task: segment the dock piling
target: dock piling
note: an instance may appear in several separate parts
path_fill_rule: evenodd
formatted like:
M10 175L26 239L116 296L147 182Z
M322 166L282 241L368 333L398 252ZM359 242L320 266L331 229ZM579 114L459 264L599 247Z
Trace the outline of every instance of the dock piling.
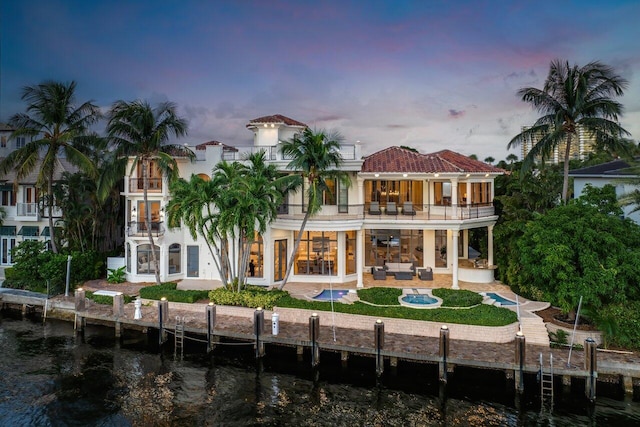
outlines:
M264 330L264 312L260 306L254 311L254 323L255 347L255 357L258 359L264 356L264 344L261 340L261 336Z
M585 353L585 369L588 373L585 384L585 395L590 402L594 402L596 398L597 367L597 354L596 350L597 346L595 341L591 338L587 338L584 345Z
M439 365L439 380L444 383L448 382L447 381L447 361L449 350L449 331L447 326L443 325L440 330L439 351L440 360Z
M169 308L167 299L163 296L158 303L158 310L159 332L159 346L165 343L167 339L167 335L164 327L164 323L169 319L168 307Z
M86 309L85 300L86 296L86 292L82 288L78 288L75 292L74 299L75 297L75 310L76 312L81 311L85 311Z
M216 320L216 306L211 302L206 306L207 326L207 352L212 352L215 346L214 341L214 331Z
M381 351L384 346L384 324L381 319L378 319L374 325L374 342L376 353L376 373L379 378L384 372L384 358L381 353Z
M526 339L524 335L521 331L516 332L515 345L515 363L519 369L514 374L515 384L515 388L518 393L524 393L524 371L526 356Z
M124 316L124 295L120 294L118 295L114 295L113 300L113 313L116 318L118 318Z
M319 349L318 342L320 327L319 318L317 313L313 313L309 319L309 338L311 342L311 363L314 368L319 364Z

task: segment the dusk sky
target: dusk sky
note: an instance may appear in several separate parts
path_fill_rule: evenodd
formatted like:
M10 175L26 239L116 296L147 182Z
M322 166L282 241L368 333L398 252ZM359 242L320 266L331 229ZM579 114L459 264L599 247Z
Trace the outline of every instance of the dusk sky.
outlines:
M538 114L516 96L519 87L542 87L551 60L557 58L582 65L597 59L611 66L630 82L624 96L618 99L626 108L620 124L640 140L640 77L635 73L640 65L640 1L364 1L122 1L2 0L0 6L0 123L26 108L20 98L23 87L49 80L78 82L77 101L92 100L106 111L115 100L146 99L152 104L167 100L177 103L179 114L189 119L189 135L179 142L193 144L214 140L233 145L251 145L252 135L244 126L253 118L279 113L303 122L316 129L339 130L348 145L361 140L365 156L392 145L409 145L425 153L446 149L500 160L508 156L507 143L523 126L532 124Z

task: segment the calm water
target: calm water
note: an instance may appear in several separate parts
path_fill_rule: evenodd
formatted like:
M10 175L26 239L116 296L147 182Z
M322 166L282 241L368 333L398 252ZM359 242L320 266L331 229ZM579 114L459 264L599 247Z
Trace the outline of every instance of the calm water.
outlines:
M338 359L323 355L320 372L312 372L307 361L298 363L289 352L279 353L268 346L268 355L260 367L253 359L250 346L228 346L217 349L213 357L204 356L201 347L190 349L182 360L175 360L172 351L161 353L150 350L143 336L126 336L121 343L115 340L111 329L89 326L83 338L75 335L70 323L48 320L44 327L40 321L0 315L0 426L240 426L251 425L288 426L420 426L437 425L510 426L640 425L640 403L599 397L597 405L592 408L585 404L578 393L561 395L552 412L540 408L537 395L526 395L517 402L502 376L487 372L478 374L457 370L445 393L435 380L437 371L428 365L399 366L395 376L388 371L380 384L373 377L374 366L370 360L350 360L348 370L341 368ZM527 388L535 389L535 378L528 378Z

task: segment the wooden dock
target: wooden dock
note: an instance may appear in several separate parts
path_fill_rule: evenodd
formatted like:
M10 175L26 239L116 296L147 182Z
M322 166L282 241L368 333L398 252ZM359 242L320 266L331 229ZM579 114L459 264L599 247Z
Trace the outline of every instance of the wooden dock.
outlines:
M595 384L599 382L616 383L628 394L633 394L634 388L640 385L640 356L635 353L596 351L595 346L585 342L586 351L573 349L569 362L569 350L526 344L526 336L516 337L506 343L474 341L455 339L443 325L436 325L437 336L418 336L414 333L384 332L385 322L403 322L397 319L378 319L366 316L351 315L357 328L332 326L332 313L297 310L296 316L286 316L277 323L277 331L273 327L274 311L235 307L144 301L140 308L141 319L135 319L135 304L121 304L115 296L113 306L95 304L76 293L75 297L48 299L2 292L0 296L0 307L20 310L24 313L39 311L43 316L74 320L78 332L88 323L102 324L113 328L118 337L126 328L146 332L157 331L161 340L168 335L205 342L208 349L214 351L220 340L230 340L252 344L258 358L265 354L265 345L295 348L297 354L311 354L312 363L320 363L322 353L330 352L340 354L341 363L348 363L349 357L354 355L375 358L377 371L371 375L382 375L386 366L395 367L399 362L436 364L439 368L439 380L445 382L457 367L503 371L508 380L513 380L516 393L524 391L523 375L540 374L540 359L542 354L545 361L552 357L554 361L553 376L564 385L570 385L574 381L585 382L585 393L590 400L595 399ZM435 326L429 322L423 322L425 331ZM317 329L312 332L314 321Z

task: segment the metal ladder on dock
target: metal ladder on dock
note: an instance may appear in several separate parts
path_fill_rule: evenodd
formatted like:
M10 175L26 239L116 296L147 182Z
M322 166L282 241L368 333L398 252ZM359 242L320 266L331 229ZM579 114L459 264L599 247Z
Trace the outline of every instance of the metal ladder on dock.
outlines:
M542 405L553 405L554 397L553 374L553 354L550 353L548 370L545 370L542 353L540 353L540 371L541 399Z
M174 357L177 356L178 350L180 350L180 356L183 357L184 341L184 337L185 333L184 328L184 317L176 316L175 333L175 338Z

